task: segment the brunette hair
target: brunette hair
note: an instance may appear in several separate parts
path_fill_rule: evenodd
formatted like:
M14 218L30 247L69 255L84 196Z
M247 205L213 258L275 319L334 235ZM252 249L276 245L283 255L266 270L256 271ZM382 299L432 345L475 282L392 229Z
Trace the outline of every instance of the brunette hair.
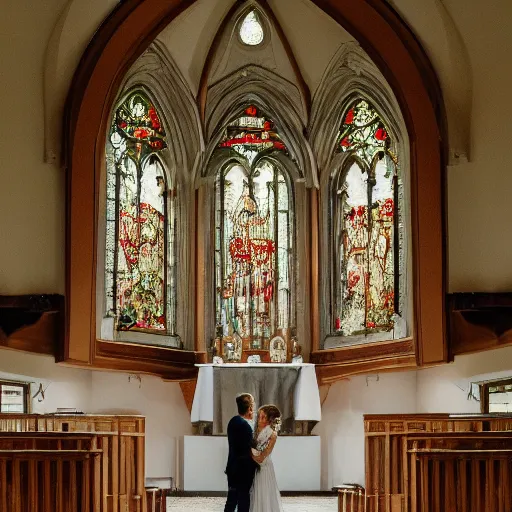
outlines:
M263 412L267 418L268 422L272 429L279 430L281 422L281 413L279 409L274 405L271 404L260 407L258 412Z
M247 413L251 406L254 406L254 399L252 395L248 393L239 394L236 398L237 407L239 415L244 415Z

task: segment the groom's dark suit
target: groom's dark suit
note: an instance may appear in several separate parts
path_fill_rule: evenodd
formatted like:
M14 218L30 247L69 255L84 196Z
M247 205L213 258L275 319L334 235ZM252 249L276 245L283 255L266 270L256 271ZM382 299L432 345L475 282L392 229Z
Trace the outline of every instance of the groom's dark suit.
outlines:
M257 464L252 458L251 454L251 450L253 435L253 431L250 425L245 419L240 416L235 416L230 421L227 428L229 451L226 472L228 479L228 495L224 511L227 512L234 512L238 504L238 512L249 512L250 504L250 491L253 481Z

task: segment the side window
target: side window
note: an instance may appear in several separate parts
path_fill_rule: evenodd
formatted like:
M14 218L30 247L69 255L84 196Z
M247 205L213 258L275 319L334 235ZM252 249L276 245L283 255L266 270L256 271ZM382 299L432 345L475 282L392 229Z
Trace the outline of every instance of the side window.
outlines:
M114 319L112 338L124 341L144 341L142 334L176 336L176 290L175 286L176 250L175 238L176 232L175 197L168 197L167 191L172 188L169 182L172 178L166 168L167 135L156 107L145 92L135 90L117 108L114 112L106 150L107 174L105 275L105 315ZM166 344L163 338L152 336L151 344ZM126 333L138 333L139 338L130 338Z
M30 384L26 383L5 381L0 381L0 413L29 413Z
M389 132L374 107L367 100L359 99L352 103L345 113L338 137L336 152L341 154L341 164L330 180L330 237L332 260L332 317L331 332L336 335L361 341L376 341L380 335L383 339L392 339L396 315L399 311L399 285L400 264L402 260L399 231L401 227L398 199L398 156Z

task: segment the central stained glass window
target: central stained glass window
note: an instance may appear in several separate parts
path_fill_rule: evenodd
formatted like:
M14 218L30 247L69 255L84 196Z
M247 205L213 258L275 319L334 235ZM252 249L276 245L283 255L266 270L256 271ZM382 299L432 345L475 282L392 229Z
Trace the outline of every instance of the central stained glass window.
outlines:
M220 147L233 149L242 158L225 166L218 172L216 182L216 236L215 243L216 315L217 329L221 329L225 341L241 339L244 347L256 349L268 349L270 340L277 335L288 338L292 320L293 280L293 200L289 175L270 157L276 152L286 152L286 148L270 120L259 114L257 107L249 106L242 117L229 125Z
M393 143L385 126L373 106L366 101L359 99L350 106L344 116L337 144L337 151L346 155L343 166L331 180L331 224L334 274L333 293L333 331L343 336L363 335L391 331L394 326L396 295L397 268L399 253L396 224L398 215L397 206L397 159L392 150Z

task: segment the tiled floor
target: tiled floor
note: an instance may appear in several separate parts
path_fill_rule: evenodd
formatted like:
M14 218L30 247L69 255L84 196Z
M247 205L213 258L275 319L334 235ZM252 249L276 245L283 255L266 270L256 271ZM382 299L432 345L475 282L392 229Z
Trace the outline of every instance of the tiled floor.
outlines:
M224 507L225 498L212 498L200 497L196 498L184 497L170 497L167 503L167 512L222 512ZM284 497L283 502L284 512L336 512L337 508L337 497Z

